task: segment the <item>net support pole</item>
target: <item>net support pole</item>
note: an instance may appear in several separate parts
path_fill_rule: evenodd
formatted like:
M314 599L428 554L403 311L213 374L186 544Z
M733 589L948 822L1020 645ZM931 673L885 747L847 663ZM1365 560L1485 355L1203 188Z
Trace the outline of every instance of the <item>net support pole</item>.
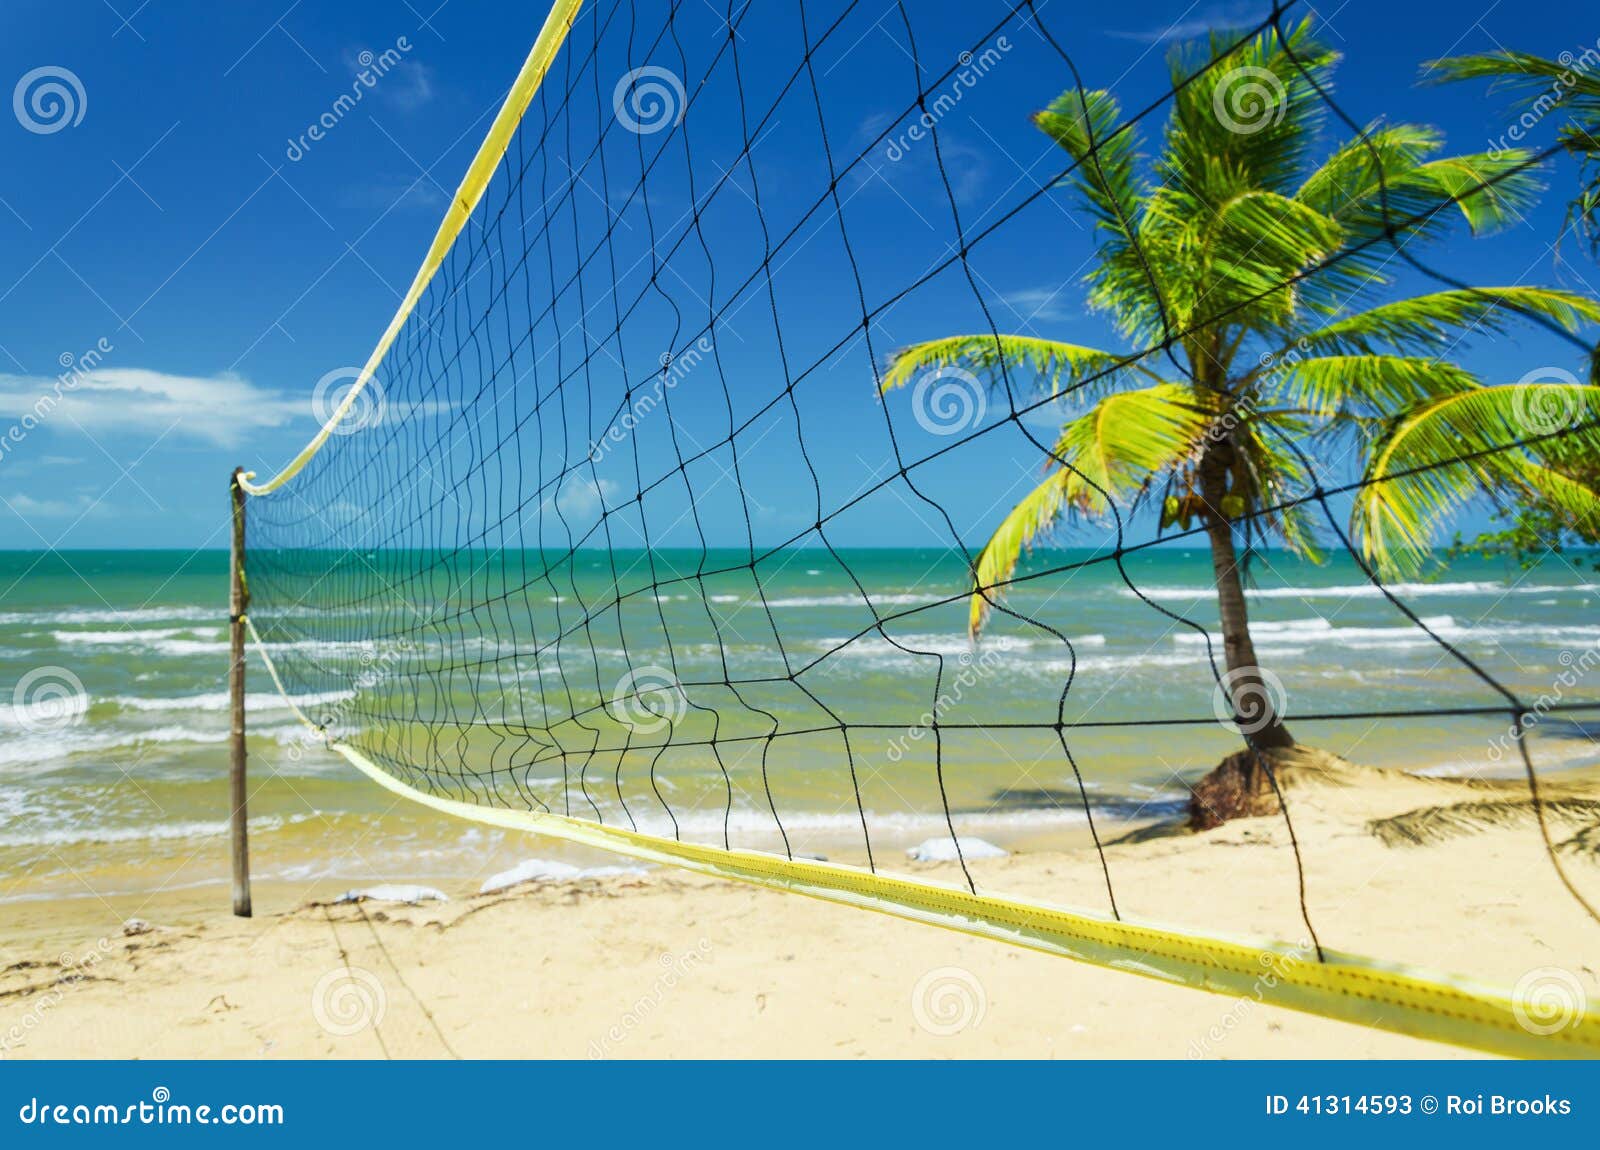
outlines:
M230 832L233 915L249 918L252 914L248 855L245 702L246 668L246 615L249 597L245 574L245 493L238 480L244 468L236 468L230 480L231 512L230 583L230 659L229 684L231 712L230 749Z

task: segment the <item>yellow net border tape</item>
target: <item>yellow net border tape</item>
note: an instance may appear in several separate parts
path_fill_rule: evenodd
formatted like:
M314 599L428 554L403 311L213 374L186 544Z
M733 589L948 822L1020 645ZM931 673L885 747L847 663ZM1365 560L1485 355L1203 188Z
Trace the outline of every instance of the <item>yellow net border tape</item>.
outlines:
M278 473L262 484L253 483L255 472L245 472L239 476L239 485L248 495L259 496L276 490L296 475L317 454L356 403L476 207L525 112L575 22L583 0L556 0L531 50L445 214L423 262L398 309L341 403L306 446Z
M908 878L871 873L851 866L693 844L553 814L488 807L422 792L395 778L349 744L331 740L294 705L252 621L245 620L273 682L296 716L332 749L385 789L447 814L498 827L541 834L649 861L801 894L989 938L1167 982L1500 1055L1542 1058L1600 1058L1600 1015L1588 1010L1549 1034L1524 1024L1510 994L1471 980L1325 949L1320 962L1304 948L1273 940L1211 938L1146 922L1115 920L1090 910L1070 910Z

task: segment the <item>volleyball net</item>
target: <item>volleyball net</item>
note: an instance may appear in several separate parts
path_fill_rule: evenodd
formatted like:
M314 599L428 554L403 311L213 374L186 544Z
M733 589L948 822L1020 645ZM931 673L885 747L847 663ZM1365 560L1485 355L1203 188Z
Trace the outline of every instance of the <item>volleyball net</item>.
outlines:
M1520 385L1521 422L1484 414L1480 385L1383 352L1394 343L1528 322L1576 340L1593 307L1574 294L1432 282L1425 303L1342 328L1346 300L1395 274L1437 277L1407 246L1453 228L1491 228L1524 207L1537 152L1430 165L1437 140L1346 120L1327 86L1334 58L1287 6L1178 56L1159 95L1125 110L1100 89L1044 5L964 6L956 13L832 0L757 5L558 0L391 324L307 448L272 478L244 474L249 625L274 681L311 730L381 785L455 815L927 921L1211 990L1260 995L1285 1006L1511 1054L1597 1053L1600 1019L1536 1035L1501 991L1340 954L1317 938L1297 854L1283 897L1300 900L1307 943L1236 942L1126 920L1105 843L1123 827L1176 813L1184 791L1096 771L1097 761L1134 759L1153 733L1178 734L1213 762L1241 747L1257 755L1293 844L1293 805L1274 780L1275 681L1238 661L1214 621L1158 585L1176 547L1247 554L1270 540L1342 554L1375 601L1461 675L1454 694L1394 708L1331 705L1303 718L1321 725L1441 713L1502 717L1520 736L1531 702L1393 590L1391 574L1428 541L1422 500L1446 509L1495 486L1579 508L1587 494L1568 461L1597 435L1578 377ZM984 890L979 837L1020 815L1054 818L1099 854L1095 883L1059 894L1073 912ZM1088 298L1112 317L1120 340L1110 352L1040 335ZM912 843L955 864L958 884L886 873ZM1344 468L1316 456L1323 429L1366 452ZM1078 549L1051 547L1047 529L1072 520L1086 533ZM1160 643L1122 653L1117 636L1139 632ZM1138 144L1166 146L1149 173Z

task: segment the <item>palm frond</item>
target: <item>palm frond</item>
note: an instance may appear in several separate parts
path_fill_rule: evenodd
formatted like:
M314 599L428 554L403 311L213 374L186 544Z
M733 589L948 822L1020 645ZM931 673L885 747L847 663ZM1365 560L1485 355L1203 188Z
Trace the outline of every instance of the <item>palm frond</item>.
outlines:
M1102 240L1095 253L1095 267L1089 276L1091 305L1110 312L1126 337L1144 342L1161 333L1159 298L1164 286L1158 278L1152 291L1154 268L1147 265L1136 237L1141 199L1147 190L1139 174L1138 138L1132 126L1123 123L1119 104L1111 94L1100 90L1081 92L1076 88L1068 90L1032 118L1035 125L1073 158L1075 166L1067 181L1094 221Z
M1427 357L1365 354L1314 357L1288 361L1285 367L1262 377L1262 388L1323 418L1342 411L1389 416L1415 405L1478 386L1474 375L1454 363Z
M1080 472L1084 478L1113 499L1137 495L1143 491L1154 475L1193 458L1222 403L1222 398L1186 384L1164 383L1152 387L1108 395L1064 426L1054 454ZM1081 500L1085 507L1104 501L1084 495Z
M974 566L974 585L969 604L969 636L976 640L994 603L998 602L1023 553L1054 528L1061 515L1071 504L1082 500L1084 493L1092 495L1077 474L1059 467L1013 506L984 547Z
M1275 29L1266 29L1235 48L1232 36L1215 32L1206 42L1176 47L1168 59L1175 94L1159 168L1162 185L1187 187L1201 199L1217 204L1226 196L1208 196L1205 177L1208 169L1242 173L1252 186L1288 194L1297 183L1313 140L1326 116L1326 108L1316 89L1329 90L1338 53L1313 35L1309 17L1290 30L1286 45Z
M1040 391L1054 395L1078 381L1097 376L1098 390L1111 386L1129 371L1149 371L1110 352L1054 340L1016 335L961 335L917 343L895 351L880 383L883 393L905 385L920 375L952 367L964 368L997 387L1008 373L1014 382L1037 386Z
M1057 464L1047 477L1012 508L978 556L969 614L969 631L976 638L1002 586L1009 580L1023 552L1054 527L1068 510L1091 515L1106 511L1108 500L1143 492L1154 476L1193 458L1220 405L1219 398L1182 384L1163 383L1149 388L1108 395L1065 426L1054 452Z
M1563 440L1600 453L1600 433L1584 425L1600 408L1600 387L1582 384L1534 383L1475 388L1419 405L1394 420L1372 448L1362 487L1355 499L1352 522L1366 556L1385 574L1414 574L1426 560L1434 530L1451 513L1477 494L1495 497L1518 493L1536 498L1555 489L1534 453L1517 445L1563 426L1572 429Z
M1437 82L1491 79L1491 89L1505 86L1518 94L1518 104L1538 120L1558 110L1567 113L1559 137L1569 152L1582 161L1584 182L1569 204L1568 223L1577 223L1587 234L1592 247L1600 246L1600 178L1593 165L1600 160L1600 75L1595 75L1590 48L1578 60L1563 62L1512 50L1508 50L1429 61L1425 66L1425 75Z
M1434 83L1484 79L1519 92L1526 107L1542 113L1560 103L1578 109L1600 110L1600 78L1585 68L1514 50L1504 49L1491 52L1431 60L1423 64L1424 78Z
M1378 186L1380 172L1386 180L1398 176L1423 162L1441 148L1443 137L1436 129L1421 125L1376 123L1368 126L1363 136L1348 141L1336 149L1300 186L1295 197L1308 206L1336 220L1373 193Z
M1324 351L1345 354L1370 354L1380 347L1403 349L1420 344L1432 344L1448 338L1458 329L1475 328L1494 335L1506 330L1508 321L1516 317L1537 317L1554 322L1569 332L1578 332L1584 324L1600 323L1600 303L1589 297L1559 289L1513 286L1447 290L1383 304L1339 319L1300 336L1295 345L1303 351ZM1286 347L1273 354L1280 359L1292 351Z

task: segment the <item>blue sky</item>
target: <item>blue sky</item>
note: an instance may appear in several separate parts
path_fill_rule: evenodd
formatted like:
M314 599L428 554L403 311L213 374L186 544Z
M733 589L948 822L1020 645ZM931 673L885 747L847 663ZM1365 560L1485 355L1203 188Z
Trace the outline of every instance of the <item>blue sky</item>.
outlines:
M75 358L100 347L97 380L0 457L0 547L221 546L228 470L237 463L269 474L315 431L317 382L363 361L408 284L440 214L542 21L541 5L427 0L215 4L167 0L9 0L0 74L7 88L41 67L68 70L78 83L71 122L54 131L29 131L25 113L0 119L0 431ZM1349 2L1318 8L1323 34L1346 54L1337 95L1359 121L1385 115L1440 126L1452 151L1486 149L1510 124L1506 101L1475 88L1419 87L1418 64L1431 56L1509 45L1550 55L1589 47L1596 30L1577 6ZM1033 42L989 71L940 138L962 210L979 216L1062 158L1025 120L1071 81ZM1144 105L1167 86L1162 52L1172 39L1261 17L1262 5L1157 3L1088 6L1053 0L1038 6L1090 86L1111 86L1127 108ZM1055 218L1001 236L980 260L985 291L1000 327L1119 347L1100 318L1084 315L1075 281L1090 239L1083 228L1052 207ZM861 3L823 79L832 142L841 152L891 123L909 86L908 59L892 4ZM947 208L926 150L868 187L852 188L848 211L866 260L868 288L888 286L948 238L921 215ZM1596 270L1576 243L1558 268L1550 251L1575 174L1563 161L1548 172L1550 192L1523 224L1485 241L1456 237L1428 253L1443 271L1479 283L1539 282L1592 290ZM842 476L841 498L888 460L865 357L820 374L809 397L807 444L820 468ZM995 438L928 474L965 536L978 539L996 517L996 488L971 476L1023 477L1037 462L1024 443ZM825 348L855 307L841 252L821 242L786 275L812 307L791 307L796 342ZM1469 345L1462 358L1486 379L1515 379L1548 365L1576 369L1571 349L1532 331ZM784 112L796 135L790 152L782 127L757 155L774 215L808 197L819 176L797 112ZM785 499L795 460L775 439L750 464L767 537L781 539L810 515ZM841 543L928 543L928 527L904 498L884 496L840 523ZM941 70L984 6L922 1L914 5L925 64ZM398 61L322 140L295 146L370 59L394 48ZM943 334L951 299L932 291L916 310L897 308L877 338L901 342ZM752 29L746 66L771 58L773 75L795 64L793 39ZM676 401L687 425L721 410L721 393L685 387ZM720 524L738 507L727 491L706 494L707 515ZM738 370L777 375L753 340ZM690 62L713 51L710 32L683 45ZM909 396L890 398L898 433ZM1553 138L1554 121L1534 130L1535 147Z

